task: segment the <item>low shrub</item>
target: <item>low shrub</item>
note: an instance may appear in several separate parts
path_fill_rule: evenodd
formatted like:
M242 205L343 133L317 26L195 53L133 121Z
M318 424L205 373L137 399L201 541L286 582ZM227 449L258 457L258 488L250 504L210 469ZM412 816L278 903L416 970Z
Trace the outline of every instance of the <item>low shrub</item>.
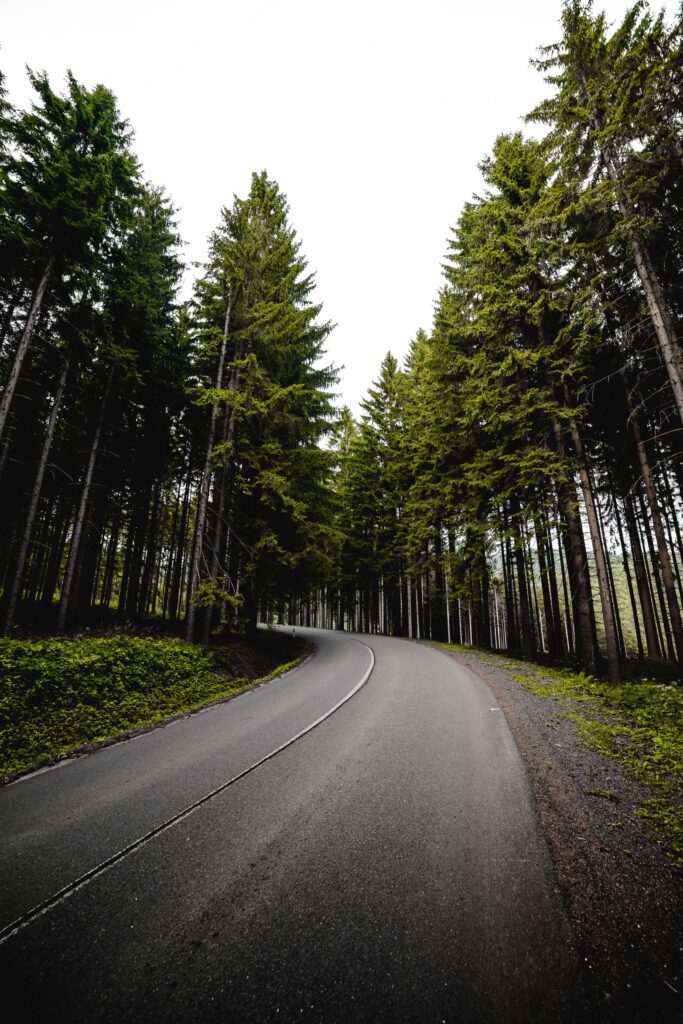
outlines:
M82 745L100 742L201 706L244 689L256 680L231 671L229 647L206 649L175 639L157 639L129 636L72 638L53 638L38 640L0 640L0 780L7 781L18 773L60 757ZM275 667L270 676L284 670L300 659Z

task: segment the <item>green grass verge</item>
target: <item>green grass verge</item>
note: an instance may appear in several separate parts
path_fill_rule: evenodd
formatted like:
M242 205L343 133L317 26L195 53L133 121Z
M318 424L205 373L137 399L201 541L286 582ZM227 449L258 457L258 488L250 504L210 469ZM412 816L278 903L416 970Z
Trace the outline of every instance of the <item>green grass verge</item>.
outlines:
M63 757L80 746L123 736L129 732L199 708L211 702L240 692L298 665L305 653L302 647L287 650L300 655L283 664L275 665L258 679L236 674L230 647L204 649L176 639L156 639L127 636L47 640L0 640L0 781L6 782L17 774ZM277 646L273 651L276 661L286 650Z
M655 830L660 843L673 863L683 869L683 689L674 685L667 685L648 679L625 682L617 686L571 670L549 668L455 645L442 646L500 664L510 670L514 679L528 691L541 698L554 698L565 717L574 723L578 740L581 744L617 762L626 775L637 780L642 786L645 795L637 811L638 815Z

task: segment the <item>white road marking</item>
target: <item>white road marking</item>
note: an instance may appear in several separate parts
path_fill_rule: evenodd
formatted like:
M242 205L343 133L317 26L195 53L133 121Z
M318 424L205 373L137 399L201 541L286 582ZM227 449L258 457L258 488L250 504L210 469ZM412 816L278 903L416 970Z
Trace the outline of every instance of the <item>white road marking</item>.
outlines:
M360 681L339 701L330 709L295 735L236 775L184 809L129 844L10 923L0 930L0 945L81 889L94 879L162 833L168 830L189 816L196 810L309 733L330 717L359 691L366 683L374 669L375 657L373 650L365 644L353 638L348 638L366 648L370 656L370 664Z

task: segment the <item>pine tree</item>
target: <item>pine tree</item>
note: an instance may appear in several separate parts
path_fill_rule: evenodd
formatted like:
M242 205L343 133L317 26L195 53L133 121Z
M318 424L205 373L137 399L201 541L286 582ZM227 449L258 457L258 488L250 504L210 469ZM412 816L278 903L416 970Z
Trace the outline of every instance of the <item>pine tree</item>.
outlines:
M135 162L128 150L130 135L126 125L120 118L113 95L101 85L90 91L79 85L70 73L67 77L67 94L61 97L53 91L45 74L28 73L38 98L31 111L22 113L11 120L12 147L2 154L2 248L24 247L30 268L32 299L0 402L0 437L3 431L48 286L58 287L65 273L74 276L91 266L119 206L134 189L137 172Z
M211 475L212 499L205 525L198 521L192 601L196 604L240 606L248 629L253 630L259 609L279 588L293 594L320 571L324 547L316 533L323 530L332 457L318 442L331 427L332 407L329 389L336 378L332 369L318 366L329 325L317 323L322 308L309 300L315 283L300 253L300 245L289 223L287 203L277 186L264 172L253 177L249 196L223 211L221 226L213 236L207 273L197 287L198 339L208 353L218 353L219 372L198 399L211 408L214 437L210 432L203 486ZM211 570L202 575L201 562Z
M554 88L554 94L528 116L552 125L549 137L560 170L582 190L582 202L591 202L599 208L616 207L620 216L616 232L626 239L640 280L679 414L683 420L683 358L670 305L650 242L656 232L658 211L655 200L668 164L656 143L661 112L673 129L669 103L661 84L670 82L671 68L680 63L681 33L667 33L662 15L654 19L641 0L629 9L621 25L610 35L604 14L592 16L592 0L566 0L563 10L563 39L559 44L545 48L545 56L537 62ZM666 104L663 112L653 100L655 96ZM673 47L662 62L662 48Z

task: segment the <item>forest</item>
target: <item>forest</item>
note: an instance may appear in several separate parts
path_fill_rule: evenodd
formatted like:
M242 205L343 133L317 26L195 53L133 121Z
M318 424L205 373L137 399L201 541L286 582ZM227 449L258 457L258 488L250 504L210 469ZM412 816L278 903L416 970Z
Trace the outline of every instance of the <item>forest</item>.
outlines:
M614 27L585 0L565 0L560 41L543 49L534 64L548 85L545 101L525 115L531 131L501 134L481 164L483 191L466 204L448 238L433 324L416 335L403 365L388 352L356 418L337 404L338 371L324 360L329 331L283 191L265 171L254 173L249 193L223 207L189 298L180 298L184 269L176 212L164 189L145 180L130 128L106 86L85 87L70 72L60 93L43 73L29 72L35 98L29 110L16 109L0 80L0 621L4 637L66 634L85 628L152 628L196 643L254 633L257 622L285 622L469 644L562 664L618 682L626 671L677 679L683 664L683 347L683 17L671 23L640 1Z

